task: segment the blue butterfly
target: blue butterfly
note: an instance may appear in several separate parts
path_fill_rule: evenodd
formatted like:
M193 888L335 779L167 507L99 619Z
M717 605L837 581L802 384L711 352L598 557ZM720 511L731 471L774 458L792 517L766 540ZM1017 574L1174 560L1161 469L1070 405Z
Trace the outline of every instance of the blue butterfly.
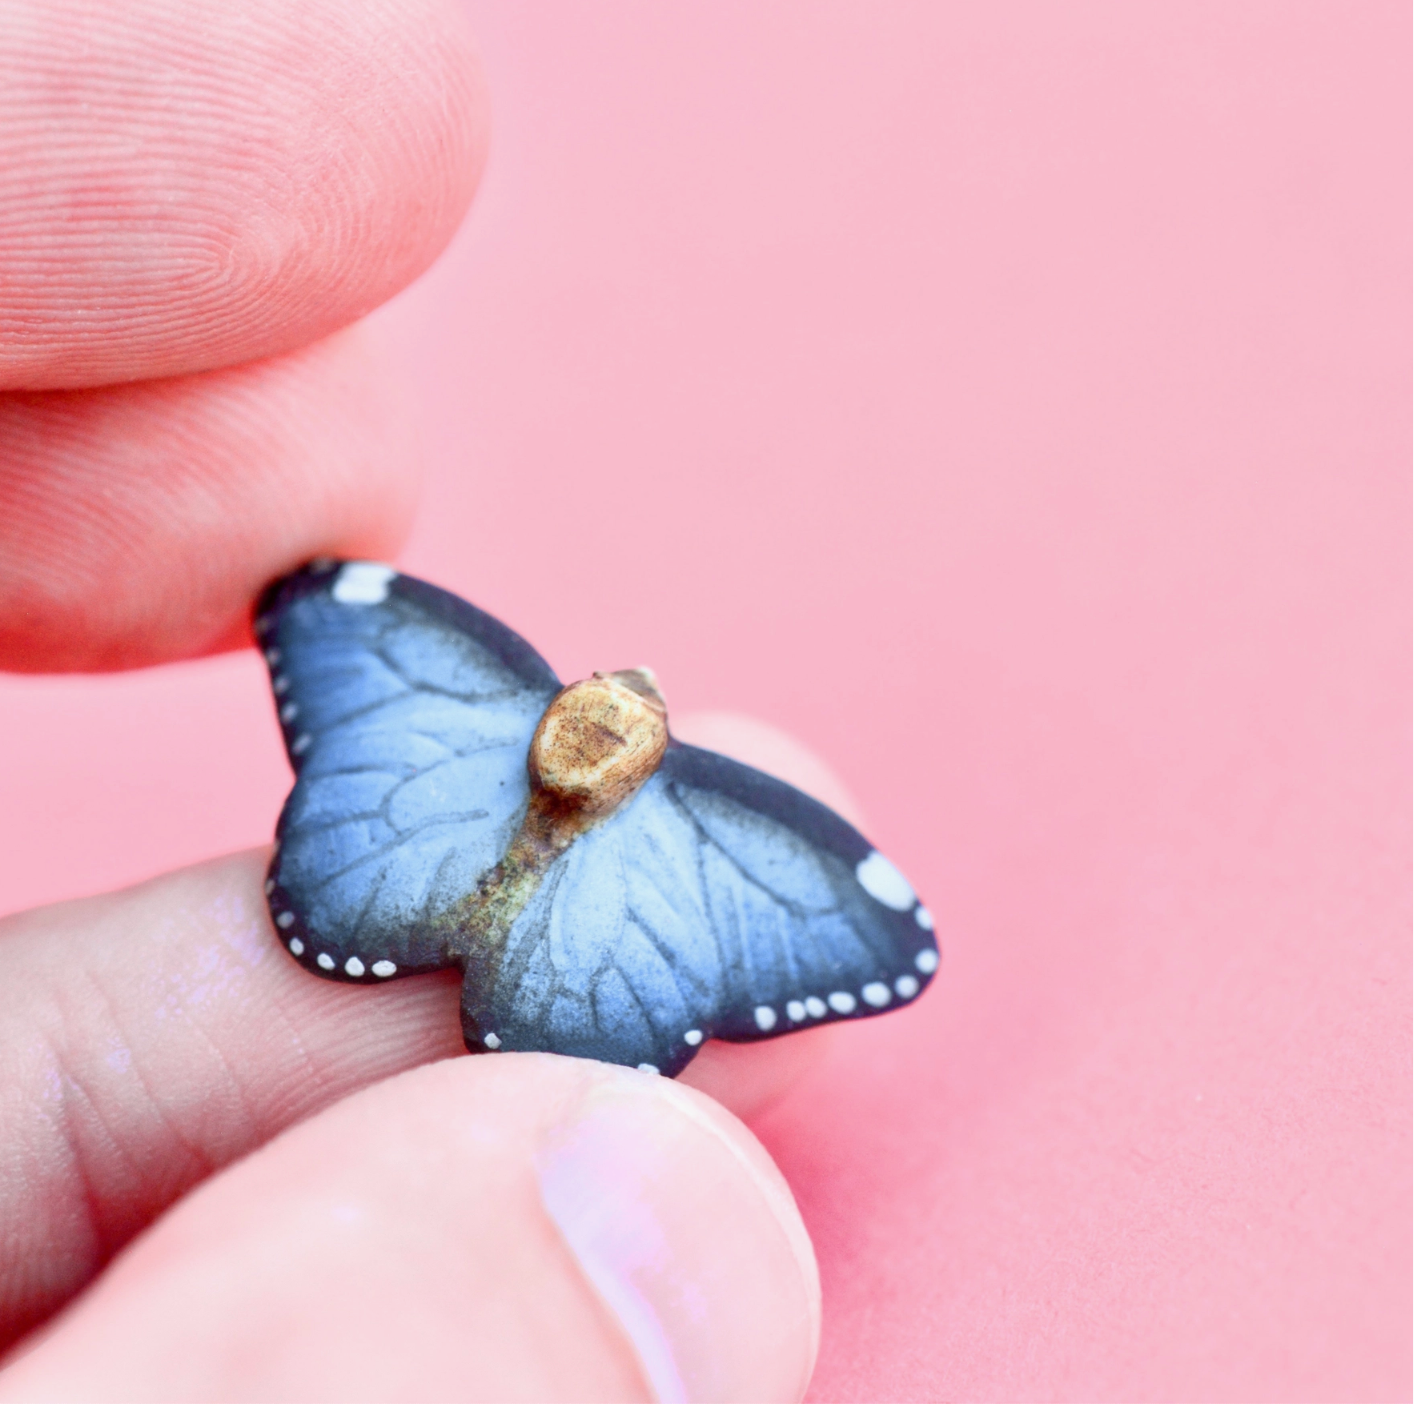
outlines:
M707 1038L752 1042L823 1022L874 1015L913 1001L939 965L932 919L900 872L837 814L788 785L728 758L672 740L656 684L646 669L602 675L565 689L540 655L502 623L451 594L377 563L318 561L272 585L260 600L256 621L296 782L282 812L265 890L275 926L291 955L314 974L364 984L455 966L465 970L461 1022L471 1052L539 1049L677 1075Z

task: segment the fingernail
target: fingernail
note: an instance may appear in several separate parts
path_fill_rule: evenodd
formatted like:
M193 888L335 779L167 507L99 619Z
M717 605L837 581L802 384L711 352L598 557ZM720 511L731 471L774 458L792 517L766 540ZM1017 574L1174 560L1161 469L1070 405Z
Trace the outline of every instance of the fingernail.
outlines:
M749 1131L705 1098L670 1083L627 1072L599 1083L547 1139L537 1164L544 1205L587 1279L621 1327L657 1400L667 1404L683 1401L793 1401L803 1397L818 1346L819 1288L814 1255L789 1189Z

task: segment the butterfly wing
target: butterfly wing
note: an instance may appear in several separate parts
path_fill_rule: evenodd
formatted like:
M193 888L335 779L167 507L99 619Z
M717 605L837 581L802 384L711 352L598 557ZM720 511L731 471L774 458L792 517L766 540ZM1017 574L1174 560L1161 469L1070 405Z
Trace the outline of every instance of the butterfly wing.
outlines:
M930 918L900 873L840 816L782 782L711 752L673 743L657 772L623 811L582 837L558 860L515 925L497 962L469 972L462 1010L469 1046L554 1051L677 1074L708 1036L747 1042L822 1022L867 1016L915 999L939 963Z
M487 614L446 592L369 561L314 565L274 584L261 601L256 626L269 666L289 757L298 777L280 818L266 892L278 931L300 963L327 977L369 981L446 966L436 929L438 916L475 889L478 879L501 858L529 800L525 757L535 726L560 684L549 666L518 636Z
M714 1037L748 1042L825 1020L865 1017L913 1000L937 970L938 956L932 917L898 869L834 811L782 781L710 751L679 744L666 757L662 770L673 799L691 816L698 833L704 900L723 961L723 994L712 1028Z

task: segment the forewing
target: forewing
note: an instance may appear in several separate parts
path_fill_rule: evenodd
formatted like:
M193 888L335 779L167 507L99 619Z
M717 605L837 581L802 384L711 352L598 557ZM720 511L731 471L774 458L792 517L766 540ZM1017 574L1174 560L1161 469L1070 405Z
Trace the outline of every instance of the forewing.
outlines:
M720 953L723 981L711 1028L713 1036L739 1042L769 1037L820 1022L867 1017L912 1001L929 981L939 965L932 918L901 873L850 825L831 810L783 782L713 752L675 744L659 769L671 797L696 827L706 914Z
M708 1036L738 1041L772 1037L811 1024L878 1013L915 999L938 965L930 918L900 874L841 818L788 785L712 753L674 744L655 776L623 811L578 840L555 865L513 928L497 963L469 976L464 1002L469 1044L493 1048L545 1050L677 1073Z
M445 966L436 921L500 859L529 800L525 758L534 727L560 684L546 663L510 629L454 596L372 562L315 565L276 583L262 600L257 621L296 783L281 815L267 889L273 918L292 954L310 969L337 979L376 980Z

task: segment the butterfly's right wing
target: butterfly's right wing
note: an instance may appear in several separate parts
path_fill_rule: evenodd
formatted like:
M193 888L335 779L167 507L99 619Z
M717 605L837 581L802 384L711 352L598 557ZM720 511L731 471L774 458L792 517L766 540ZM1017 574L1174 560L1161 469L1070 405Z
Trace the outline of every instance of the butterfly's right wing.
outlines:
M509 628L447 592L368 561L311 566L274 584L262 600L256 626L266 656L296 783L281 815L267 889L276 926L292 954L316 974L365 982L445 966L437 918L474 890L480 877L500 859L529 802L526 755L534 728L560 683L544 660Z
M783 781L711 751L675 743L660 770L674 804L690 818L696 834L704 905L722 960L724 979L710 1032L729 1041L756 1041L824 1021L869 1017L911 1002L930 981L939 963L932 917L901 872L842 816Z
M657 772L624 809L581 837L555 863L510 932L504 951L468 975L462 1002L468 1046L557 1052L677 1074L708 1037L751 1042L830 1020L865 1018L911 1002L928 983L939 963L931 918L901 874L840 816L787 784L720 755L673 743Z

